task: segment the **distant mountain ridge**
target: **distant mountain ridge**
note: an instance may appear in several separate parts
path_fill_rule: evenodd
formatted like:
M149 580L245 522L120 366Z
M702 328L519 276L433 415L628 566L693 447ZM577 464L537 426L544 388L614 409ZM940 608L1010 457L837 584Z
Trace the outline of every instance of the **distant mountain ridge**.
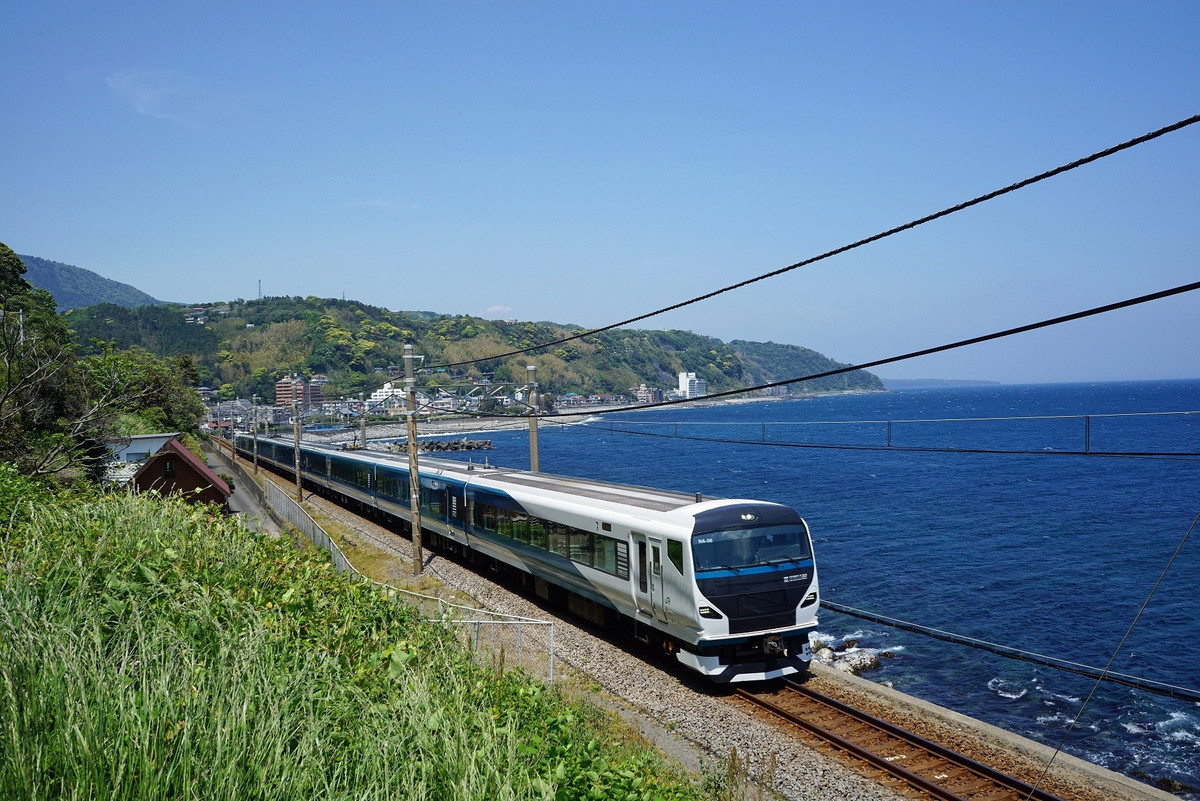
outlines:
M273 398L275 382L288 374L323 375L330 391L355 392L377 385L403 362L404 345L411 344L432 363L468 364L465 370L441 370L435 381L521 381L528 363L537 362L539 384L548 389L586 394L631 392L640 385L667 390L676 387L679 373L695 372L713 393L849 368L803 346L736 340L730 343L688 331L623 329L574 340L578 325L487 320L477 317L417 311L396 312L355 301L302 297L281 297L188 306L158 300L139 290L78 267L31 256L22 256L28 282L51 293L65 314L83 354L111 341L119 350L139 346L158 356L189 358L200 382L239 397ZM884 385L871 373L855 370L790 387L793 392L884 391ZM559 343L539 354L520 358L488 356L533 347L539 342Z
M34 256L17 254L27 268L25 279L35 287L49 291L55 298L58 312L109 303L127 308L167 304L132 286L105 278L94 272L71 265Z
M471 316L397 312L355 301L306 297L276 297L188 307L166 305L126 309L108 303L76 310L66 316L83 354L92 351L95 342L112 342L119 350L138 345L161 357L190 357L201 383L235 397L274 398L275 382L290 374L321 375L329 395L355 393L375 388L399 373L407 344L427 359L428 384L485 386L490 383L523 383L529 364L536 364L538 385L552 393L628 394L643 384L666 391L677 387L679 373L694 372L714 393L827 373L849 367L800 346L740 341L729 343L688 331L617 329L574 340L583 329L574 325L488 320ZM870 372L852 370L795 385L793 392L884 391L884 385ZM542 352L494 357L523 349ZM536 343L558 343L539 350Z

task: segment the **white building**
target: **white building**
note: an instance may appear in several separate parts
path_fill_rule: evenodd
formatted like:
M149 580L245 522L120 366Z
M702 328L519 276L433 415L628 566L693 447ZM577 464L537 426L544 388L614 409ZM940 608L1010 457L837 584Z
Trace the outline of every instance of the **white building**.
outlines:
M679 395L683 398L693 398L703 396L707 394L707 382L703 379L698 378L696 374L691 372L678 374L679 382L678 389Z
M386 401L396 399L402 402L406 401L405 389L399 384L388 382L378 389L372 392L370 399L373 404L381 404Z

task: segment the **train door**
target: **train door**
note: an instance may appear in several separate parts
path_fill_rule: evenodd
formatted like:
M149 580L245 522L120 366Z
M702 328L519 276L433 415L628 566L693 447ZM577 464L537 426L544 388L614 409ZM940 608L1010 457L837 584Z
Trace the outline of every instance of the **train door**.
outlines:
M465 487L446 484L446 512L447 532L448 536L459 541L465 542L464 535L466 528L465 512L466 508Z
M636 574L634 586L634 595L637 608L640 613L667 622L666 611L663 602L662 567L664 544L662 539L645 535L636 531L631 533L634 541Z

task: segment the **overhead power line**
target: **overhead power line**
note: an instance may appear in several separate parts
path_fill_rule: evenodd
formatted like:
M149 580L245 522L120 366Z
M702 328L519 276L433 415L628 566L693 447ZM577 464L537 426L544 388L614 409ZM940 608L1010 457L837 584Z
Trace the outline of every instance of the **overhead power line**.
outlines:
M1200 121L1198 114L1033 176L934 213L795 263L656 310L601 327L587 330L551 341L478 359L435 365L439 368L455 368L519 355L563 344L638 322L706 300L720 295L815 263L914 228L1016 191L1190 126Z
M778 440L705 437L675 433L658 433L616 427L610 423L606 426L584 423L584 429L611 434L718 444L817 450L832 450L907 453L934 453L1037 456L1077 456L1101 458L1135 458L1180 461L1200 461L1200 451L1107 451L1088 448L1079 449L1021 448L983 448L882 444L782 441ZM688 422L682 425L739 425L735 423L708 422L704 423ZM762 426L773 425L794 425L790 423L754 423L746 425ZM1039 418L1007 418L1015 421ZM661 422L660 425L680 425L679 423ZM1178 414L1196 414L1196 412L1182 412Z
M699 397L622 407L610 410L582 412L564 412L558 416L574 416L645 410L655 408L707 401L804 382L827 378L859 370L867 370L902 361L943 352L1074 321L1182 294L1200 289L1200 282L1194 282L1169 289L1037 322L925 349L809 375L715 393Z
M1164 696L1192 702L1200 702L1200 691L1193 689L1111 671L1111 662L1104 668L1093 667L1067 660L973 638L851 607L823 599L820 607L872 622L993 653L998 655L1092 678L1120 684Z

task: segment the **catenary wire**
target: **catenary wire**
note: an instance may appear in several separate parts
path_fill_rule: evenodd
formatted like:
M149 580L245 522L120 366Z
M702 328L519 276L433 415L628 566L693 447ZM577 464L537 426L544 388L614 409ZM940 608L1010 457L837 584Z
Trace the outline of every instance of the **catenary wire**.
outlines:
M587 330L562 338L519 349L482 358L428 366L428 369L453 368L506 358L547 348L608 331L712 298L724 293L791 271L880 240L1007 194L1185 128L1200 121L1198 114L1071 162L926 216L790 265L654 311L601 327ZM383 383L361 387L340 397L349 398L357 393L379 388Z
M1053 318L925 349L809 375L715 393L696 398L688 398L627 406L600 411L594 410L586 412L560 412L557 416L566 417L636 411L701 402L836 376L860 370L864 370L961 348L1082 319L1194 291L1200 288L1200 281ZM501 416L481 414L471 414L482 419Z
M1131 622L1127 630L1113 651L1105 667L1094 683L1091 690L1067 728L1035 785L1039 786L1045 779L1054 761L1065 746L1067 740L1077 727L1080 719L1103 681L1111 674L1111 667L1155 595L1200 520L1200 514L1197 514L1162 571L1159 577Z
M1045 456L1081 456L1101 458L1140 458L1182 461L1200 461L1200 452L1150 451L1109 451L1048 449L1015 449L882 445L838 443L807 443L760 440L698 437L628 430L585 423L582 427L592 431L635 436L721 444L820 450L842 450L888 452Z
M604 326L579 332L559 339L483 358L436 365L433 368L451 368L511 357L562 344L638 322L716 297L722 294L792 271L881 240L1008 194L1190 126L1200 121L1200 113L1092 154L958 204L823 253L792 264L665 307Z
M1111 660L1107 668L1098 668L1059 658L974 638L851 607L822 598L821 607L842 614L951 643L967 646L1002 656L1088 677L1123 685L1160 695L1186 701L1200 702L1200 691L1163 682L1110 671Z

